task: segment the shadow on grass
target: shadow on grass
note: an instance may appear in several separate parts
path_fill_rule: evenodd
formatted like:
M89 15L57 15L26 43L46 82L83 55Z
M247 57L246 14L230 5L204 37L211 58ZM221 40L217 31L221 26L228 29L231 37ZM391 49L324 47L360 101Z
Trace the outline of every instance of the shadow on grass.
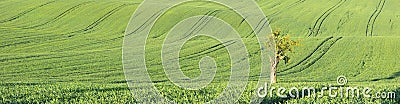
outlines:
M386 80L394 79L398 77L400 77L400 71L395 73L391 76L386 78L379 78L371 80L372 81Z

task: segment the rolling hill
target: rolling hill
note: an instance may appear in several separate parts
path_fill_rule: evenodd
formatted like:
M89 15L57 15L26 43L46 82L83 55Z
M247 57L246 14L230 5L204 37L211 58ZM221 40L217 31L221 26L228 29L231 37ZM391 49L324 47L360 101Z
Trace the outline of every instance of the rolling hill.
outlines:
M138 0L71 0L67 1L55 0L0 0L0 103L47 103L61 102L84 103L135 103L127 85L125 79L122 61L122 49L125 30L133 13L142 1ZM290 54L293 60L289 64L280 63L278 70L278 86L325 86L336 83L336 77L343 75L347 77L350 86L369 86L380 91L392 91L400 95L400 45L400 13L398 9L400 1L392 0L374 0L370 1L356 0L255 0L266 15L273 30L279 29L288 34L293 38L300 40L302 45L295 48L295 53ZM165 91L164 95L176 102L203 102L215 98L227 84L230 73L230 59L225 46L218 41L209 37L197 37L187 42L180 51L180 62L181 70L189 77L195 77L201 74L198 63L204 56L214 57L218 67L216 76L210 86L199 91L186 91L178 88L169 82L162 69L161 52L162 44L167 33L179 22L189 17L200 15L215 16L228 23L238 31L248 50L251 70L249 87L238 102L245 103L249 101L247 94L256 89L254 85L258 79L260 64L260 50L258 46L257 39L247 23L243 23L243 18L229 8L218 4L205 1L192 1L177 6L169 10L158 19L148 37L146 41L146 65L153 81L161 91ZM355 98L351 99L329 98L305 98L283 99L274 97L265 99L265 103L272 102L306 103L317 102L327 103L331 101L345 103L367 102L384 103L400 103L400 97L392 99L371 99Z

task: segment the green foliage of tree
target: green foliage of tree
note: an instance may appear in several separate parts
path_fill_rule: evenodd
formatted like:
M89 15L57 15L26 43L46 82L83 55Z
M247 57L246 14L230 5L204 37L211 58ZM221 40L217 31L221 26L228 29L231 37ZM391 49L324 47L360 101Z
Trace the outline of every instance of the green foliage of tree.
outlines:
M293 49L293 47L301 45L299 41L292 40L288 34L284 34L279 30L276 31L275 32L274 31L270 37L270 39L271 37L274 43L273 46L270 46L275 48L275 57L270 59L271 65L271 74L270 72L271 83L276 83L276 77L277 67L280 61L282 60L286 63L285 64L289 63L291 59L288 55L289 52L294 52Z
M301 45L299 41L291 40L290 35L286 34L282 34L280 30L276 30L272 35L273 39L275 43L275 47L276 53L275 51L276 60L277 58L279 63L279 60L284 60L285 64L290 62L290 57L286 54L290 52L295 52L293 51L293 47Z

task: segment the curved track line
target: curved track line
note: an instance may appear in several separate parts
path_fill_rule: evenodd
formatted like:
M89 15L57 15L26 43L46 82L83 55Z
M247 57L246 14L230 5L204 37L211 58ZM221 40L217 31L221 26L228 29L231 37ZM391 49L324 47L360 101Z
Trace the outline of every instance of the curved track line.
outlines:
M30 56L16 57L6 57L2 59L0 59L0 62L3 62L15 60L23 60L27 59L36 58L44 56L50 56L48 55L30 55Z
M135 29L131 32L125 35L125 36L129 36L141 31L145 30L143 29L145 28L151 24L151 21L155 20L160 16L162 15L164 10L168 9L169 8L164 8L160 10L155 13L150 17L142 24L137 28ZM143 11L138 11L139 13L137 14L141 14L142 12Z
M89 2L84 2L80 4L74 6L68 9L60 14L56 17L51 20L48 21L44 23L36 25L23 27L19 27L19 28L26 29L36 28L50 23L60 20L62 18L72 12L85 5L94 2L92 1L87 1Z
M343 5L346 0L340 0L339 2L330 8L321 15L317 20L312 28L311 27L308 34L309 38L311 36L317 36L319 34L321 26L322 26L324 22L332 13L333 12L339 7Z
M220 10L213 10L215 11L210 11L205 14L205 16L203 16L190 28L191 29L184 34L187 36L183 37L182 38L182 39L185 38L189 37L191 34L196 34L201 30L210 22L211 18L206 17L206 16L210 16L214 17L218 14Z
M247 36L246 37L246 38L250 36L252 37L250 38L253 38L257 36L255 35L261 32L261 31L264 27L264 25L265 27L267 23L269 23L267 19L262 19L258 24L256 27L255 29L254 27L254 31L253 29L250 34Z
M113 41L116 41L118 39L122 40L123 38L123 36L119 36L114 38L109 39L105 39L101 41L94 42L90 42L85 44L81 44L70 46L68 46L64 48L57 50L53 50L56 52L62 52L68 50L72 50L76 49L90 46L91 47L95 46L102 43L109 43ZM117 34L119 33L115 33L113 34Z
M334 37L329 37L327 38L320 43L312 52L300 61L294 65L288 68L286 68L282 70L278 71L278 73L281 72L283 72L291 69L301 64L307 60L315 53L329 40L330 40Z
M21 37L17 37L17 40L18 39L23 38L31 38L29 37L35 38L39 37L48 36L48 34L54 34L50 36L55 36L59 35L59 36L69 34L67 33L72 33L78 31L86 29L84 28L82 29L76 30L72 32L64 33L59 33L49 32L47 31L43 33L40 33L40 35L36 35L32 36L34 35L29 35ZM126 4L128 5L132 5L137 4L139 3L135 3L131 4ZM103 19L101 18L105 19L107 18L104 18L104 14L100 19ZM18 29L24 30L26 29L19 28L15 28ZM15 37L10 39L16 39ZM30 31L29 31L31 33L35 33ZM23 34L25 33L21 33L19 34ZM97 19L95 22L98 21ZM62 18L61 16L60 18ZM61 36L63 37L65 36Z
M208 12L204 14L204 16L199 19L190 29L190 30L185 33L186 35L186 36L181 38L181 39L186 38L195 32L198 32L198 30L202 30L209 21L210 19L205 16L210 16L214 17L219 13L221 13L219 12L223 10L211 10L213 11L208 11ZM157 34L156 36L152 36L152 38L158 38L162 36L164 33L165 35L165 32L161 34ZM146 20L151 20L149 19L154 18L152 17ZM188 10L187 12L189 12Z
M71 32L64 34L58 34L52 35L50 35L55 37L49 38L51 37L47 37L48 39L46 40L53 40L57 38L61 38L66 36L63 35L68 35L68 37L71 37L80 34L86 34L94 31L90 31L88 30L93 30L93 28L97 26L106 19L124 7L131 5L138 4L136 3L132 4L124 4L117 7L110 11L106 14L101 17L97 20L85 28L83 29L72 32ZM42 39L45 34L43 35L35 36L35 38L28 39L21 42L12 43L12 44L1 45L0 48L2 48L10 46L18 45L22 44L26 44L31 43L38 38Z
M94 53L96 52L85 52L83 53L78 53L74 54L62 55L61 56L52 54L48 54L38 57L34 58L22 59L24 61L35 61L50 60L59 59L75 57L81 57L88 54ZM3 67L18 67L26 65L20 62L18 61L20 60L14 60L14 62L6 62L8 63L7 65L3 65ZM84 63L71 63L71 65L75 66L73 65L88 64L92 62L86 62ZM60 62L79 62L76 60L63 60ZM16 72L18 73L25 72L27 71L21 70L21 72ZM97 62L102 62L100 61L94 61ZM88 61L92 61L90 60L85 60Z
M129 5L133 5L131 4L123 4L119 6L118 6L107 13L92 23L85 28L80 30L74 31L66 34L69 34L68 37L72 37L76 35L75 33L91 32L89 31L92 30L99 25L99 24L112 15L123 8Z
M282 73L283 71L278 72L278 75L283 76L281 75L286 75L300 72L308 68L313 65L324 56L335 43L341 39L343 38L341 37L338 38L333 40L329 40L330 42L330 44L328 44L324 47L317 49L322 52L320 55L316 56L316 58L312 59L310 58L304 61L307 63L302 63L301 66L297 65L299 68L300 66L300 69L288 72L289 73L284 73L284 74ZM287 71L289 70L284 70Z
M277 11L269 15L267 15L268 19L269 19L269 23L273 23L272 22L271 16L272 17L279 14L283 11L290 9L306 1L307 0L299 0L291 4L283 9L279 11Z
M55 2L56 1L51 1L46 3L45 3L36 7L26 10L14 16L4 20L1 20L0 23L10 22L15 20L33 11L37 9L50 4Z
M214 52L221 49L225 48L227 46L231 45L235 43L234 41L229 41L225 43L220 43L216 45L210 47L206 49L196 53L191 54L186 56L180 57L178 58L189 59L201 56L202 55L208 54L209 53ZM224 45L225 44L227 45Z
M367 24L366 29L366 36L373 36L373 32L376 20L378 16L379 16L383 9L386 2L386 0L380 0L380 1L376 8L374 12L370 17Z

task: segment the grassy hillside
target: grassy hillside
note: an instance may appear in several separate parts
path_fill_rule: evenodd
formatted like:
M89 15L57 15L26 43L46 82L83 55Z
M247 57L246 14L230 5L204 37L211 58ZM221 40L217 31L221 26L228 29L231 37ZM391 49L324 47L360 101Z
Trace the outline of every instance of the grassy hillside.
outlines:
M122 47L125 29L131 16L142 1L138 0L98 0L94 1L82 0L57 1L47 0L0 0L0 103L84 102L89 103L115 102L124 103L134 103L135 99L131 95L125 80L122 62ZM287 64L281 63L278 69L278 82L275 86L291 87L296 86L327 86L335 83L337 76L344 75L349 81L349 86L368 86L380 91L394 91L398 95L396 99L372 99L354 98L350 99L330 98L298 98L294 99L266 98L264 102L290 102L295 103L318 102L326 103L332 101L346 103L353 102L400 103L400 61L399 47L400 41L400 14L397 7L400 1L392 0L374 0L370 1L354 0L256 0L259 5L267 16L273 29L280 29L289 34L295 39L301 40L301 46L295 48L295 53L289 54L293 58L292 62ZM223 45L214 39L207 37L197 37L185 43L180 53L182 70L188 77L195 77L199 75L198 62L204 56L214 57L218 67L216 77L208 88L197 91L189 91L178 88L169 82L162 69L161 53L162 43L170 29L179 22L189 17L199 15L208 15L217 17L227 22L239 32L250 54L250 82L239 102L244 103L249 101L249 93L253 93L258 79L260 64L260 53L255 35L252 32L248 24L240 21L244 19L228 8L214 3L197 1L182 4L170 9L158 19L147 39L146 50L146 65L153 81L166 97L178 102L197 102L208 101L220 93L226 85L230 74L230 62L229 55Z

